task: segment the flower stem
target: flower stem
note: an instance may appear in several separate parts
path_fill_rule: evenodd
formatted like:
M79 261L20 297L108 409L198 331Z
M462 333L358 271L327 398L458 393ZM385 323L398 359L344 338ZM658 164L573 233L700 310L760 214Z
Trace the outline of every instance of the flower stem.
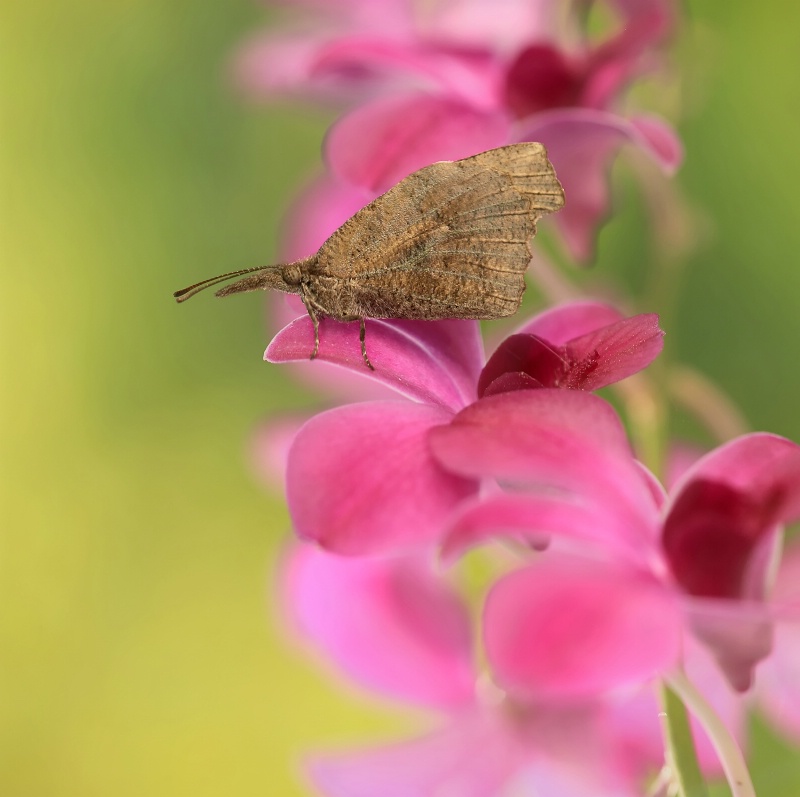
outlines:
M682 672L674 671L664 678L671 688L664 690L672 692L674 696L678 696L702 725L715 749L721 763L733 797L756 797L754 787L743 755L735 739L708 702Z
M698 761L686 708L678 695L665 683L660 683L659 688L662 711L661 715L665 741L665 753L667 765L671 772L673 783L681 797L708 797L708 793Z

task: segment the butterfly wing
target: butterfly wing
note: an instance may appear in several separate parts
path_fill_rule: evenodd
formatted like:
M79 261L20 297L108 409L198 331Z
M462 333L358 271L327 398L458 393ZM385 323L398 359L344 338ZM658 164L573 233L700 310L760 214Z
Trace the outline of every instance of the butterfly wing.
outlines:
M515 313L525 287L524 274L531 257L530 244L539 217L562 206L563 192L540 144L527 143L505 147L459 161L436 163L414 173L350 218L320 249L316 268L319 304L339 308L334 317L363 317L431 319L452 318L495 318Z

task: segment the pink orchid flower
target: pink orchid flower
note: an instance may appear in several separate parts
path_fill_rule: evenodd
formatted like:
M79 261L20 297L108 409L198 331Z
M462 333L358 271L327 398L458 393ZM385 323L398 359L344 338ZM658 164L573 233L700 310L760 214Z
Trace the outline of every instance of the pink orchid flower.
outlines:
M563 697L619 687L668 671L678 662L682 635L688 631L708 647L733 687L744 692L751 684L754 665L770 653L774 607L766 603L770 569L783 525L800 517L800 446L773 434L747 434L707 454L688 470L666 499L660 486L633 456L619 417L605 401L586 392L542 389L489 396L461 411L452 421L428 435L434 458L452 474L464 478L497 480L508 489L463 503L446 536L443 550L447 558L494 536L550 533L563 547L497 582L488 598L485 616L487 653L501 685L513 693Z
M445 793L454 797L497 797L524 783L528 791L553 797L620 797L637 794L645 776L660 769L663 759L657 708L648 688L602 699L588 699L566 703L515 699L482 680L475 665L468 609L451 585L421 557L347 559L305 545L295 547L284 568L284 602L299 638L310 641L341 672L366 689L439 714L434 728L419 738L367 750L314 756L308 769L314 782L328 797L433 797ZM721 714L736 727L742 726L741 701L724 689L718 672L707 668L704 679ZM702 759L712 772L716 763L707 741L699 732Z
M367 345L375 371L365 370L358 341L358 325L322 320L318 361L330 362L375 380L412 401L371 401L339 407L315 416L300 429L289 451L286 483L289 508L297 535L338 553L353 555L420 549L437 543L454 508L478 492L478 480L447 471L430 454L428 439L429 430L449 423L456 413L476 400L478 393L558 385L564 388L595 389L619 380L645 367L661 350L664 341L655 314L625 319L609 306L593 302L577 302L552 309L524 324L519 333L501 346L485 367L478 324L470 321L367 321ZM275 363L306 359L313 344L313 326L306 315L286 326L272 341L264 357Z
M575 4L565 32L561 5L550 1L504 0L501 7L483 0L449 0L431 4L424 17L407 2L358 2L333 4L315 28L260 38L244 50L241 61L246 83L269 96L288 92L342 100L351 109L331 128L324 150L343 207L367 202L415 170L439 160L454 160L515 141L534 140L544 142L568 197L567 207L554 219L572 255L584 261L592 256L595 233L609 206L607 171L619 148L629 143L646 153L668 174L676 169L682 158L680 142L667 124L653 116L622 116L614 109L618 99L633 79L653 68L657 49L675 24L671 0L609 3L619 19L617 31L600 43L591 42L579 26L584 4ZM311 190L330 197L330 177ZM302 256L314 250L309 243Z
M794 621L776 625L773 655L757 671L756 692L758 704L770 722L782 733L796 744L800 744L800 622L795 615ZM795 540L789 547L780 564L773 594L773 599L800 612L800 545Z

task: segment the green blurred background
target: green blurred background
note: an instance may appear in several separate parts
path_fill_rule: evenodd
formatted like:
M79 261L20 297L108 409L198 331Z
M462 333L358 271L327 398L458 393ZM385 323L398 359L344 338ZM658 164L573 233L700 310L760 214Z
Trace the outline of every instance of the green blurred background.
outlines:
M304 749L391 734L408 720L339 687L283 640L272 598L275 565L289 530L282 498L257 484L247 453L253 426L275 410L308 406L314 401L281 370L260 360L268 337L259 301L201 302L177 309L169 294L199 277L271 260L286 199L316 165L326 120L321 114L249 104L231 88L230 57L243 37L267 21L264 10L243 0L191 3L180 0L74 0L3 3L0 37L2 80L2 310L2 508L0 546L0 796L59 797L305 794L295 765ZM706 240L690 257L678 310L667 317L668 354L706 371L738 401L753 425L800 439L800 354L798 180L800 176L800 47L784 2L690 2L682 53L689 109L680 124L688 155L679 182L705 216ZM602 235L598 268L637 284L653 253L644 240L634 194L623 179L617 189L619 215ZM762 796L795 797L800 791L799 757L758 724L754 744L754 776Z

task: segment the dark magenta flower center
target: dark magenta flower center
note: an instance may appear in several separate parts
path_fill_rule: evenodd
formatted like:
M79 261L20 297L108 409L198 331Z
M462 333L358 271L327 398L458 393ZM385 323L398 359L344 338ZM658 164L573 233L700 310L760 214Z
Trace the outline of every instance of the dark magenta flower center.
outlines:
M584 88L584 71L579 64L566 58L563 54L549 45L537 44L524 49L512 63L507 73L505 91L507 106L517 118L523 118L534 113L554 108L580 105L579 98Z
M748 572L757 545L775 526L782 499L779 490L758 501L727 485L709 481L697 480L686 487L669 513L664 526L663 545L674 576L685 592L697 596L719 598L741 598L745 592Z
M478 383L478 397L522 389L551 388L581 389L585 380L594 370L599 359L596 352L578 361L571 357L565 347L554 346L536 335L527 333L520 333L505 339L488 361L481 374Z

